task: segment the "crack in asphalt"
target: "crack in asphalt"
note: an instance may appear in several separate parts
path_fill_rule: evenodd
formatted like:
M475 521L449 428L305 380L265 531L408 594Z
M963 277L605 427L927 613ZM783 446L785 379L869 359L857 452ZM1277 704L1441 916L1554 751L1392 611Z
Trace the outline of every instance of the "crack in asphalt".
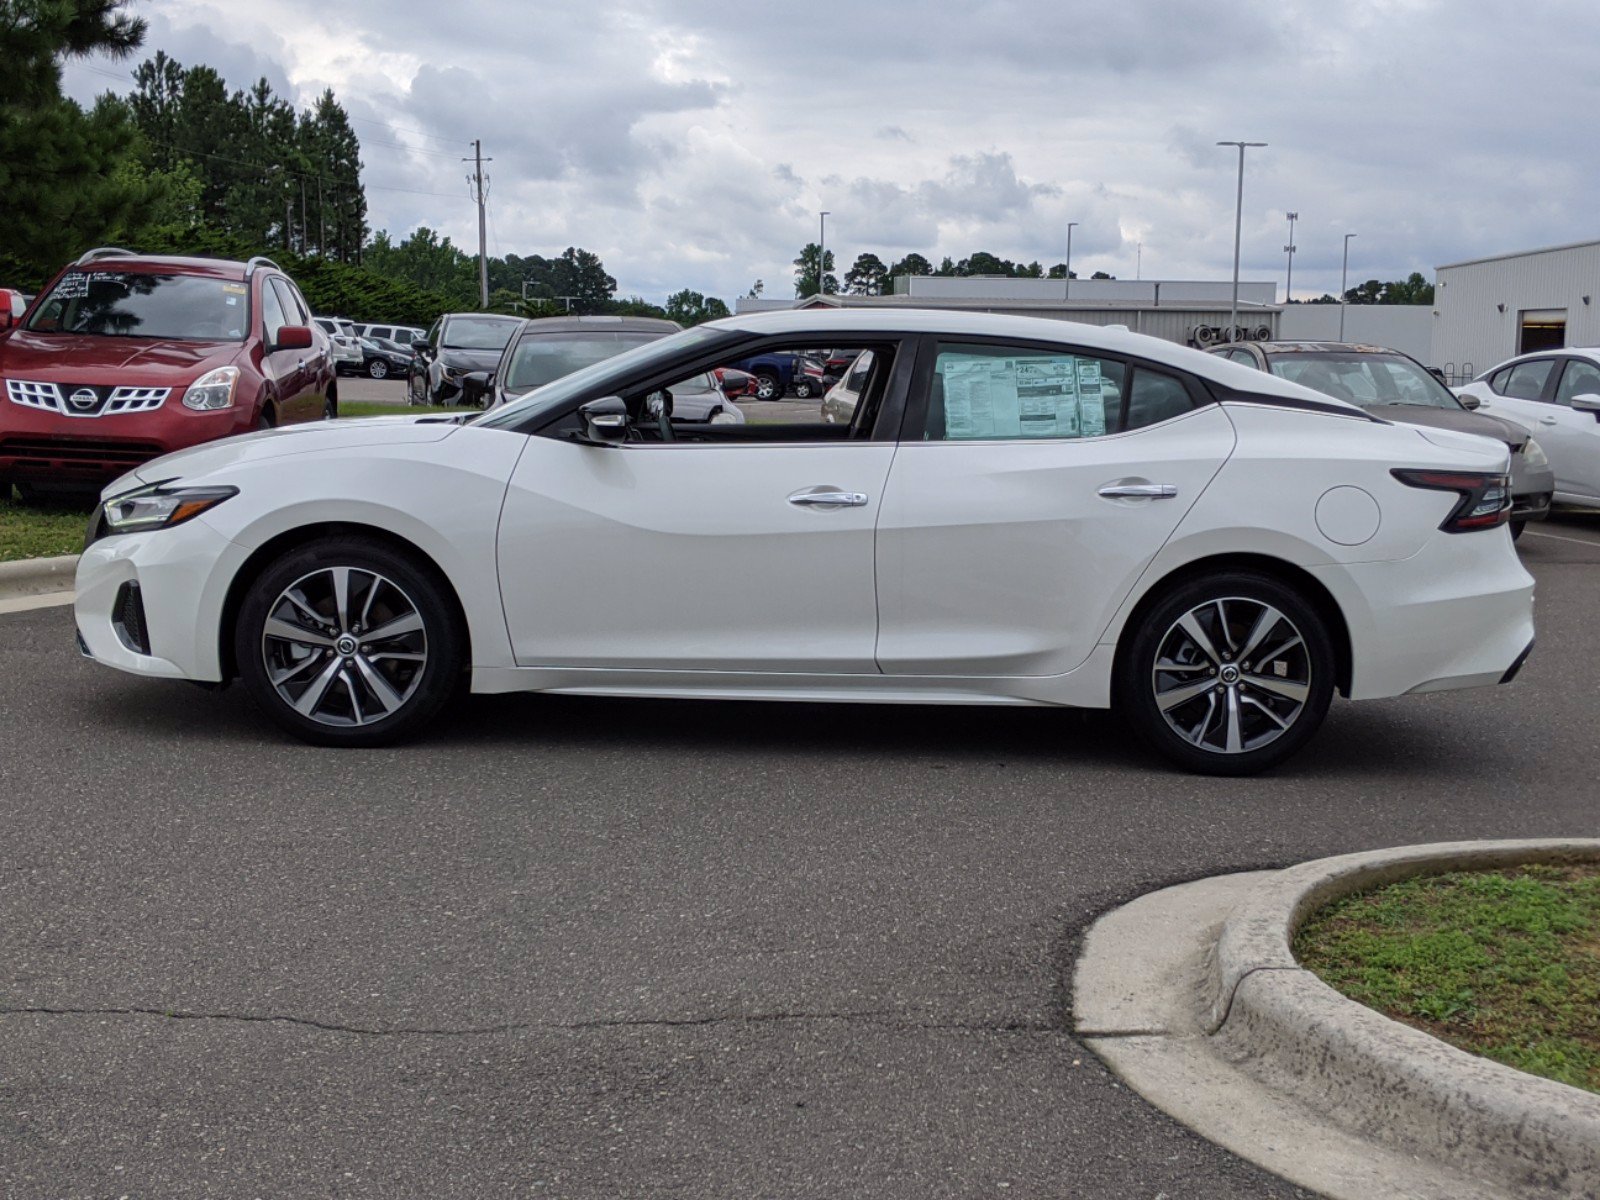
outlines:
M992 1033L1034 1033L1071 1035L1069 1031L1043 1023L1022 1022L1001 1024L889 1021L878 1019L898 1015L894 1010L879 1009L809 1012L738 1013L676 1018L619 1018L564 1022L518 1022L458 1028L405 1027L372 1028L329 1022L291 1015L180 1011L143 1007L72 1008L39 1006L0 1008L0 1017L33 1015L75 1017L114 1016L146 1016L178 1021L209 1021L260 1024L282 1023L326 1032L378 1037L403 1036L481 1036L536 1030L578 1031L627 1028L673 1028L739 1024L818 1021L862 1021L890 1029Z

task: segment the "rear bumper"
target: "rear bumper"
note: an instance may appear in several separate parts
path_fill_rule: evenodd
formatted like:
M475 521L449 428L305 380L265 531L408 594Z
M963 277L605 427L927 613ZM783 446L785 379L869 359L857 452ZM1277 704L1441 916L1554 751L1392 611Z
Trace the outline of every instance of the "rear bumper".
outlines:
M1457 535L1438 534L1418 554L1407 560L1326 566L1312 569L1337 600L1348 624L1352 648L1351 699L1368 699L1494 685L1506 680L1525 656L1534 638L1533 607L1534 580L1521 565L1507 530L1503 528Z
M97 487L163 454L249 430L253 417L252 405L239 405L223 410L196 412L171 399L159 409L147 413L81 418L28 410L6 403L0 409L0 472L22 482L59 487Z

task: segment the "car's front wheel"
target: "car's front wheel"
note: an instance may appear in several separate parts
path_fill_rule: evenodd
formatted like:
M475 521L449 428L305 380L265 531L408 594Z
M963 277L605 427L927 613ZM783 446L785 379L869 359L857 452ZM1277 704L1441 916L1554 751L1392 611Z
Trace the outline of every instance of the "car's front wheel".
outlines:
M243 683L257 705L275 722L306 741L329 746L377 746L415 735L438 716L460 681L466 644L453 603L437 573L405 554L376 541L346 536L317 542L286 553L252 582L242 604L235 632L235 656Z
M776 374L769 372L758 372L756 376L755 398L764 401L776 400L781 399L783 390L780 379Z
M1145 613L1120 659L1115 688L1118 710L1147 744L1178 765L1197 773L1246 776L1270 767L1292 755L1317 731L1331 702L1337 669L1333 640L1324 617L1294 589L1269 576L1248 572L1226 572L1192 580L1174 589Z
M367 365L367 372L371 378L380 380L389 377L389 366L383 359L371 359Z

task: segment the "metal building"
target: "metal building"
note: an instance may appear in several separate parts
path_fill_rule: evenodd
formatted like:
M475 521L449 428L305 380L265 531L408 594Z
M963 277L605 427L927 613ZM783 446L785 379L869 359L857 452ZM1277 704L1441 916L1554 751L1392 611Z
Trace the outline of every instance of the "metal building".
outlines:
M1447 264L1436 268L1434 362L1453 380L1465 380L1516 354L1555 347L1600 345L1600 241L1591 241Z

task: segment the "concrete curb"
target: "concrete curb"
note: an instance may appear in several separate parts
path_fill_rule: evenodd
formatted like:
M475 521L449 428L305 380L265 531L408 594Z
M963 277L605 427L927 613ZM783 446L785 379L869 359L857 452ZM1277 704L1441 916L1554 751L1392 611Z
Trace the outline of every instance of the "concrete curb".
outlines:
M1440 843L1342 856L1299 865L1252 882L1223 925L1209 970L1209 1039L1220 1056L1356 1135L1405 1153L1449 1162L1510 1195L1589 1196L1600 1194L1600 1096L1479 1058L1348 1000L1294 961L1290 940L1307 915L1344 896L1412 876L1536 863L1600 862L1600 838Z
M53 593L73 591L78 555L57 556L0 563L0 599L7 599Z

